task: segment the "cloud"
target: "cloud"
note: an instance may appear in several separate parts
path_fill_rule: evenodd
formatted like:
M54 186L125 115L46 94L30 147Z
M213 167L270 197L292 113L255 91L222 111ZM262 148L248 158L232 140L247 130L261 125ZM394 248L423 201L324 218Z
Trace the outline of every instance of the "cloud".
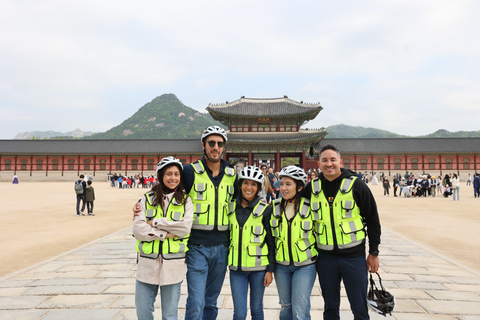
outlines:
M479 115L478 95L480 47L477 40L479 4L475 1L357 1L228 1L191 2L187 1L144 1L137 3L125 1L46 1L4 1L0 3L0 28L8 31L0 39L0 103L3 112L0 122L0 138L10 138L20 131L32 131L40 127L55 130L69 126L96 131L91 126L107 130L109 125L118 125L147 102L164 93L173 93L188 106L203 111L208 104L235 100L242 96L272 98L287 94L290 98L307 102L321 102L325 109L308 125L319 127L342 123L377 127L399 133L426 134L443 127L451 131L462 130L462 124ZM445 121L453 108L460 110L453 123ZM84 113L89 121L78 121L78 113ZM51 112L56 112L57 121L49 120Z

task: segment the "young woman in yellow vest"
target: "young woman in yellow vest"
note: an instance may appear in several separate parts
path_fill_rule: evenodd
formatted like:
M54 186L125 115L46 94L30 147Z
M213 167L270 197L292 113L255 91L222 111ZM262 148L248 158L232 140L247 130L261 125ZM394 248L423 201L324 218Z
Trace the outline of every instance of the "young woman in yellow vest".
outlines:
M191 229L193 217L193 207L191 199L186 195L183 187L181 175L183 168L180 160L173 157L165 157L157 164L157 171L158 183L152 186L151 191L145 194L140 201L141 211L139 215L135 217L133 225L133 233L137 241L136 249L138 253L138 260L135 297L136 310L138 319L153 319L154 304L160 286L162 319L177 319L178 302L180 297L181 284L187 271L185 260L185 254L188 249L187 244L188 236Z
M272 233L276 240L276 262L275 281L281 306L280 315L280 320L301 319L310 319L310 298L316 275L315 262L318 254L315 246L314 223L308 200L300 195L307 181L307 176L303 169L295 166L287 166L281 170L279 176L281 180L280 190L283 197L274 201L271 222Z
M230 283L234 308L233 320L244 320L247 316L247 299L248 289L250 285L250 311L252 320L264 320L263 299L265 288L269 286L273 279L272 273L275 269L274 242L269 223L272 211L272 207L262 201L259 195L262 186L264 175L259 168L252 166L246 166L239 174L238 183L241 193L234 202L230 203L228 212L230 232L230 245L228 259L230 274Z

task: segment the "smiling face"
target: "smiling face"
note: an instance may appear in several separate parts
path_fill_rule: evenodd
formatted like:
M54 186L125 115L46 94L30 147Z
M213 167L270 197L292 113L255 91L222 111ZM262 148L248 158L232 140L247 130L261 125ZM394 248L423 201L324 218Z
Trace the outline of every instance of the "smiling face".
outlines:
M341 167L343 163L343 160L341 160L337 152L333 150L327 149L321 153L320 157L319 166L324 176L327 180L332 181L337 178L341 175Z
M255 181L246 179L242 181L241 187L242 197L246 199L249 203L250 202L254 199L257 194L258 188L258 183Z
M163 177L163 182L166 187L173 190L178 186L181 180L181 173L179 169L176 165L171 165L165 169Z
M211 135L205 138L203 145L206 157L208 160L214 163L218 162L221 158L224 149L224 145L223 147L219 147L218 143L224 144L224 140L222 136L216 135ZM214 143L215 141L215 145L212 147L209 145Z
M297 185L294 179L285 176L281 178L280 187L280 191L282 195L282 197L286 200L290 200L294 198L297 193L297 189ZM298 191L298 192L301 191L302 187L300 187Z

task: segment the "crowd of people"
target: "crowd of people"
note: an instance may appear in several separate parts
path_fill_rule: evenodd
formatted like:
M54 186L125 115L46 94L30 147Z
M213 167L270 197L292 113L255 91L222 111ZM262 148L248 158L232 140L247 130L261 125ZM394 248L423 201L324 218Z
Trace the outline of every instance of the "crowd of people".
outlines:
M252 320L264 319L263 302L264 291L275 279L280 306L280 319L310 319L310 296L317 274L324 299L324 319L339 319L340 284L343 280L354 319L369 319L367 303L367 298L368 272L375 273L379 267L379 249L381 229L375 200L368 186L351 171L343 168L340 152L334 145L323 146L319 155L319 172L307 172L296 166L286 166L276 173L266 166L246 166L238 172L221 158L228 139L225 131L218 126L209 127L202 133L201 142L204 152L202 159L183 166L175 157L164 157L157 166L156 177L158 182L134 205L133 233L137 241L138 262L135 301L138 319L153 319L154 304L159 290L163 319L176 319L182 281L186 276L188 293L184 319L216 319L218 314L217 301L228 268L234 309L233 319L246 319L249 301ZM395 301L383 302L377 301L368 305L376 312L384 314L392 311Z
M149 188L159 181L157 179L154 175L149 175L143 176L145 175L138 174L131 176L125 176L121 174L114 173L113 175L109 176L110 182L112 188L118 188L122 189L133 188Z

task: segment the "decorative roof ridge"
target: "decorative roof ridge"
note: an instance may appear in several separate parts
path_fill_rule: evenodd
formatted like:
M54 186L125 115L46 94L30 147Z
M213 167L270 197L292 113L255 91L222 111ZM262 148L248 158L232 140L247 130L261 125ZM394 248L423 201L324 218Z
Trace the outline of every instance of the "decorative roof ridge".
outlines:
M285 95L284 97L276 98L247 98L243 96L239 99L232 102L228 102L215 104L209 103L208 108L221 108L227 106L233 106L239 104L243 102L268 103L275 102L283 102L287 101L292 104L299 106L316 108L321 107L323 108L320 103L321 102L315 103L309 103L301 101L300 102L290 99Z

